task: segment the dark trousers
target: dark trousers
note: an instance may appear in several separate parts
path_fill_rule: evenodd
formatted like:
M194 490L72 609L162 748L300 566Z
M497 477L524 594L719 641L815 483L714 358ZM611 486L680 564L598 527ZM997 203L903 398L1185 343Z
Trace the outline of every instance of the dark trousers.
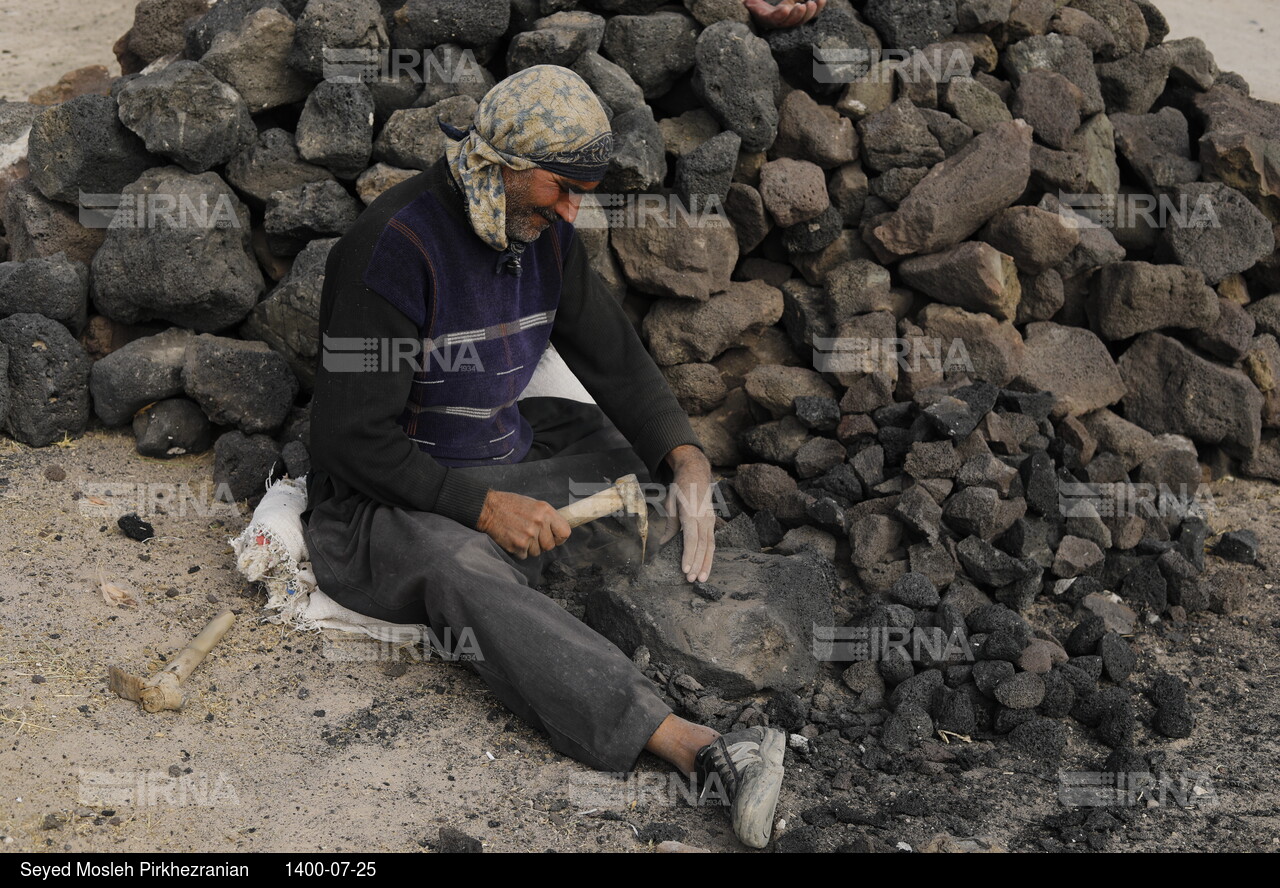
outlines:
M305 535L319 587L335 601L359 613L395 623L426 623L437 638L460 639L468 629L479 654L469 663L499 699L525 721L549 734L554 748L598 770L629 771L651 735L671 712L645 677L617 647L532 587L551 560L601 560L628 538L589 524L574 530L568 542L536 559L519 561L498 547L490 537L437 514L396 508L358 496L312 503ZM536 433L529 456L520 464L459 470L478 473L491 487L541 499L559 508L576 498L569 482L606 483L633 471L646 481L644 465L597 407L553 398L530 398L519 405Z

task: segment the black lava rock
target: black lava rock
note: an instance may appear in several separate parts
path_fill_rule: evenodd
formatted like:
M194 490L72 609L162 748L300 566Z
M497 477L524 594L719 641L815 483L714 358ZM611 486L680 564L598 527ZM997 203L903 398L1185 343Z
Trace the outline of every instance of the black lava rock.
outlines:
M1222 534L1212 550L1213 554L1228 561L1245 564L1253 564L1257 563L1259 542L1256 534L1249 530L1237 530Z
M125 535L134 541L143 542L155 536L153 525L143 520L135 513L131 513L122 516L117 520L117 524Z
M1098 653L1102 658L1104 667L1109 678L1116 683L1123 683L1132 672L1136 664L1136 656L1126 641L1115 632L1107 632L1098 643Z

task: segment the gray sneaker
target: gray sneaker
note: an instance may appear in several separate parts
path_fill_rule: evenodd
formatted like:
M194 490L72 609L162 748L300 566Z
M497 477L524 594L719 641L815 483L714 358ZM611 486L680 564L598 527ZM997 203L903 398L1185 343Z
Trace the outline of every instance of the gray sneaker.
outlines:
M721 736L698 752L695 760L697 777L704 793L713 786L722 787L720 794L725 804L729 805L733 829L740 841L751 848L764 848L769 841L784 770L783 764L786 742L784 733L772 728L753 727Z

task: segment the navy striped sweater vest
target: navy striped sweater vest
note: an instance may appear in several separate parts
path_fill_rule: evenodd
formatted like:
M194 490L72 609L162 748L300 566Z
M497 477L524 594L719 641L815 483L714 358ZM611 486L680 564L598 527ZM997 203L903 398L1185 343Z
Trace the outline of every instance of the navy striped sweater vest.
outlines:
M411 395L399 421L409 437L441 464L455 467L521 462L531 446L532 430L515 405L548 344L562 288L564 258L575 231L568 223L556 222L524 251L520 276L496 271L497 253L475 235L460 207L444 207L434 190L425 192L394 215L382 232L364 274L365 283L418 325L423 346L412 356L416 369Z

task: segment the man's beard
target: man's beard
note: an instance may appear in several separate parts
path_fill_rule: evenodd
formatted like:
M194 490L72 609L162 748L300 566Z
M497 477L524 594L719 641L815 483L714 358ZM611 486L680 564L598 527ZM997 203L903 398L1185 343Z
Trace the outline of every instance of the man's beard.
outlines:
M532 207L528 200L528 189L521 183L506 190L506 233L508 242L530 243L537 239L548 226L538 226L535 216L539 216L551 223L560 221L560 216L551 207Z
M560 221L560 217L551 208L538 208L528 209L514 213L510 211L510 203L506 220L506 230L508 242L518 242L529 243L535 240L545 231L547 227L537 227L534 215L539 216L552 223Z

